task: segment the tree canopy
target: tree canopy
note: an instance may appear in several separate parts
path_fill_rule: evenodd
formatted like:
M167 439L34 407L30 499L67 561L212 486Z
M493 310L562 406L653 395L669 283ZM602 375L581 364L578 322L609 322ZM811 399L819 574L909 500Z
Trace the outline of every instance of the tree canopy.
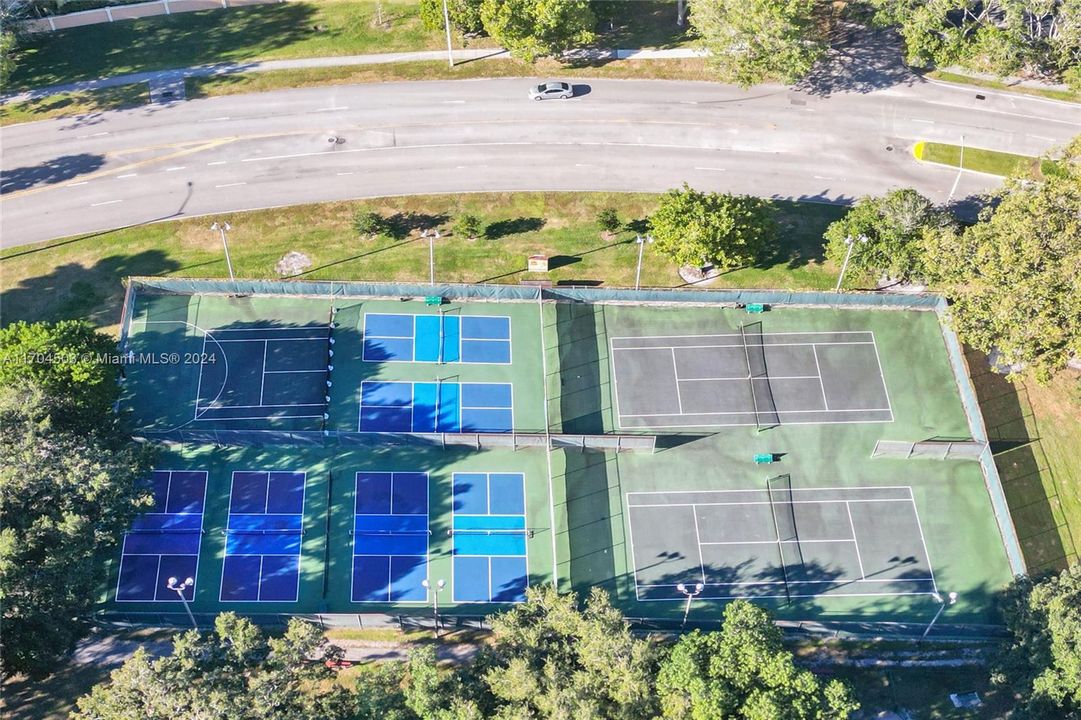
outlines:
M700 192L684 184L682 188L670 190L662 196L657 208L649 218L650 231L654 237L656 250L682 265L704 266L711 263L717 270L724 271L752 264L766 255L776 244L778 230L772 206L766 201L755 197Z
M988 354L996 349L1007 364L1023 366L1023 374L1043 381L1074 357L1081 357L1081 136L1067 148L1062 158L1049 167L1041 183L1021 176L1009 179L991 198L997 205L984 211L978 223L960 232L947 228L926 236L924 261L926 273L943 287L951 301L950 320L962 341Z
M661 666L656 683L663 717L672 720L711 720L715 718L785 718L789 720L843 719L860 707L845 685L835 680L824 682L809 671L795 667L792 654L783 648L781 633L766 610L740 599L725 607L722 630L707 634L696 630L680 639Z
M1068 81L1081 88L1081 0L872 0L880 23L898 25L904 39L909 63L920 65L939 65L960 64L1000 74L1011 74L1023 69Z
M2 385L0 395L0 505L4 510L4 523L0 533L0 604L3 608L3 673L49 674L55 661L71 650L84 628L77 619L90 610L100 583L100 549L114 545L128 527L135 513L150 502L143 480L149 471L149 456L145 449L104 432L88 433L54 430L45 394L34 385Z
M78 701L79 711L71 716L76 720L126 720L137 717L146 720L174 720L178 717L217 717L235 720L320 720L353 718L354 708L349 692L335 682L320 682L333 674L324 663L339 656L340 650L328 644L318 626L293 618L283 636L268 638L250 621L225 612L216 619L214 632L204 634L193 630L175 637L173 654L156 660L141 650L111 675L111 682L100 685Z
M816 61L824 55L827 45L814 18L815 0L695 0L690 5L689 23L700 37L703 47L710 52L708 61L724 81L737 83L745 87L776 78L792 83L808 73Z
M993 679L996 683L1009 686L1020 700L1017 716L1025 720L1053 720L1081 717L1081 564L1075 564L1059 574L1041 579L1018 578L1004 597L1004 614L1012 639L996 660Z
M103 418L111 417L113 404L118 396L117 379L119 366L109 360L116 357L116 340L98 331L84 321L72 320L53 324L17 322L0 329L0 386L34 386L42 390L42 401L56 427L82 432L94 431L101 427Z
M485 30L514 56L530 63L541 57L557 56L568 50L593 42L596 19L587 0L483 0L480 11Z
M825 233L827 259L840 268L848 251L848 238L857 243L852 250L844 283L849 287L886 278L907 281L923 277L923 238L927 232L952 227L951 215L945 209L937 207L928 199L915 190L906 188L892 191L883 196L861 198L853 208L840 219L830 224Z
M484 29L480 11L482 0L447 0L447 14L453 28L463 33L479 33ZM420 0L419 12L423 25L430 30L444 30L443 0Z

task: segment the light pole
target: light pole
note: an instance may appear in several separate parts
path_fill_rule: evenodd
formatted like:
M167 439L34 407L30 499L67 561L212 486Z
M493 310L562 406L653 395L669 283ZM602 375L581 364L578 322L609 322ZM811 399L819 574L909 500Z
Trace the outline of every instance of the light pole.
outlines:
M940 603L940 607L920 638L920 643L926 638L937 621L947 606L955 604L958 598L958 593L954 592L949 592L945 599L939 593L934 593L932 597Z
M231 225L227 222L214 222L210 229L213 231L220 231L222 241L230 279L235 282L235 277L228 248L226 232L231 229Z
M642 266L644 246L648 243L652 243L654 239L651 235L647 235L644 237L639 234L636 234L636 240L635 240L639 247L636 273L635 288L636 290L640 289L640 277Z
M429 230L423 230L421 236L428 239L429 249L429 257L430 285L434 286L435 282L434 263L434 240L440 238L440 232L436 229Z
M693 591L687 588L686 584L680 583L677 585L677 589L686 596L687 600L686 601L685 610L681 627L685 627L689 614L693 598L700 594L704 588L703 583L699 582L694 585Z
M838 279L835 289L836 294L840 292L843 281L854 247L857 242L861 244L867 243L868 239L866 235L861 234L855 238L851 236L846 237L845 242L847 249L844 261Z
M434 627L435 637L439 638L438 593L445 589L446 584L443 579L437 580L434 589L426 578L421 583L426 590L432 590Z
M450 68L453 69L454 65L449 17L449 14L447 0L443 0L443 11L447 43L448 55L448 63Z
M187 600L184 595L184 591L194 585L194 580L190 577L186 578L182 583L178 584L178 579L175 577L169 577L167 583L167 588L177 593L192 624L194 629L199 630L193 615L190 610Z

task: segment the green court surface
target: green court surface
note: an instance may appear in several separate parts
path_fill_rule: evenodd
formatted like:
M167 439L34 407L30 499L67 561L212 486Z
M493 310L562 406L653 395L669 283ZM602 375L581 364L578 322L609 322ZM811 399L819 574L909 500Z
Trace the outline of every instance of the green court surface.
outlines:
M919 623L939 609L935 594L959 593L944 622L993 623L993 597L1013 575L980 462L871 457L877 441L969 440L980 436L970 425L938 315L932 310L774 306L761 315L723 304L589 302L548 294L544 300L449 300L433 306L416 290L337 298L276 294L239 296L136 293L127 314L124 410L148 440L167 441L156 468L174 472L149 528L133 532L112 563L101 609L117 616L178 612L175 596L159 590L167 574L195 572L192 609L203 613L423 613L432 599L419 580L448 582L438 601L449 614L476 616L518 600L525 585L556 581L562 590L605 587L628 617L681 620L687 592L695 593L691 619L716 619L730 598L749 597L791 620ZM655 435L656 452L543 451L545 436ZM273 494L273 473L303 473L303 501ZM513 449L500 439L519 433L541 439L541 446ZM261 472L271 479L254 494L239 488ZM437 291L453 299L476 291L445 285ZM179 499L182 479L192 500L183 508ZM290 512L303 531L284 529Z

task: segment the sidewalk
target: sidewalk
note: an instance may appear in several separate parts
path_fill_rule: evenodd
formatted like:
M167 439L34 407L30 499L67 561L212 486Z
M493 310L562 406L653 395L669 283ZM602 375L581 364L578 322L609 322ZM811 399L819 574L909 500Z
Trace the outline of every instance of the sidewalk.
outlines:
M170 90L169 100L183 99L177 93L183 89L183 80L190 77L206 77L244 73L267 72L283 70L368 65L423 61L445 61L448 55L445 51L406 52L227 63L143 72L64 84L49 86L2 97L0 103L23 102L61 93L90 91L145 82L150 86L152 99L164 89ZM583 52L578 56L596 59L620 59L643 60L703 57L703 51L690 48L675 48L663 50L631 49L592 50ZM454 50L452 55L456 63L484 59L510 59L509 53L504 48L475 48Z

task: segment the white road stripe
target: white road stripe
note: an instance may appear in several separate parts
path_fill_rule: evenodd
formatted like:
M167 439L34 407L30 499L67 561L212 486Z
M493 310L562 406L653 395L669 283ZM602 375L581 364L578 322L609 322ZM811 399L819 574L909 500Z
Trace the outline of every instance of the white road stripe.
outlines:
M175 167L170 167L165 169L165 172L171 172L186 169L186 166L173 166Z
M725 170L724 168L714 167L697 166L693 169L704 171L711 171L724 172Z
M325 108L321 108L313 110L313 112L322 112L337 111L341 111L348 110L348 107L327 107Z
M215 188L224 188L238 186L246 185L246 182L234 182L236 183L231 183L219 185L216 185Z
M68 187L74 187L81 186L85 185L89 183L89 181L82 181L78 182L75 182L66 184L65 186Z
M137 173L129 173L127 174L119 175L118 174L117 179L121 179L135 177L137 176Z
M99 206L115 204L123 202L124 201L120 199L115 199L117 200L113 200L96 203L91 204L90 207L97 207Z
M228 161L213 161L215 162L211 162L207 163L207 166L215 166L227 164Z

